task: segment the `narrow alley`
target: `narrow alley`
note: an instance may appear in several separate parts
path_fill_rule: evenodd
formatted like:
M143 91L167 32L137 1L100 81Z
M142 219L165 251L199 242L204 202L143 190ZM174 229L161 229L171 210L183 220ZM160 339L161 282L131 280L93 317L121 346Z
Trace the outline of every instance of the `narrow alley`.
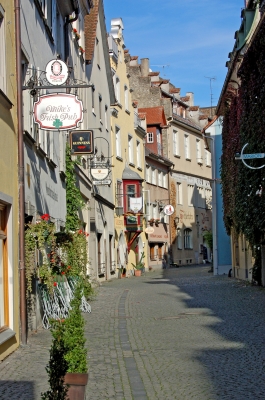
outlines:
M264 322L265 289L225 276L214 276L208 273L209 267L205 266L185 267L149 273L139 278L116 279L102 284L95 299L92 303L92 313L86 316L86 332L89 360L89 382L87 388L86 400L156 399L201 400L227 399L232 400L263 399L265 395L263 344L265 340ZM19 349L0 364L0 400L16 399L25 400L39 400L41 391L47 390L47 375L45 371L51 338L49 331L42 331L37 334L30 336L28 345Z

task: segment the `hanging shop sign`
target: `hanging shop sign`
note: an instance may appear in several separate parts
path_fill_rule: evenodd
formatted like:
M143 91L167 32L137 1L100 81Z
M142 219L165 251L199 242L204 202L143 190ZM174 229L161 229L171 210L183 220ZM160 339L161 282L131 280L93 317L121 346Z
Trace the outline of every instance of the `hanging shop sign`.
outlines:
M154 228L149 226L149 228L148 226L145 230L145 233L150 234L154 233Z
M130 204L130 208L133 212L137 213L138 212L142 209L143 206L142 201L142 197L132 198L131 196L129 199Z
M33 110L34 122L39 125L39 129L50 130L68 130L77 127L79 123L81 123L83 119L83 106L82 101L78 99L76 95L64 93L54 94L49 94L40 96L34 104Z
M174 213L174 207L171 205L166 205L163 210L165 214L166 215L170 216L171 215Z
M107 168L103 166L102 168L91 168L91 174L92 178L96 181L100 181L104 180L108 177L110 170Z
M68 78L68 68L65 62L62 61L57 59L52 59L47 65L45 70L46 72L46 78L49 83L53 85L61 85L65 83Z
M130 224L136 224L137 222L137 217L133 216L127 216L126 219L127 219L127 223Z
M76 155L81 154L89 154L93 153L94 149L93 148L93 130L84 131L78 130L79 131L74 131L70 133L70 144L72 152L72 154Z
M108 186L110 185L112 181L109 179L105 179L107 180L97 181L99 180L92 181L93 185L100 186Z

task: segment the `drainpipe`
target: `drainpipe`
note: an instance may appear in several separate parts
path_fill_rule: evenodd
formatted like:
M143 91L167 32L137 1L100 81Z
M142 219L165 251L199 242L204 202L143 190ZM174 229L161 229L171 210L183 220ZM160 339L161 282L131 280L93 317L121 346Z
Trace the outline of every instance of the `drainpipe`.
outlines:
M21 35L20 12L20 0L14 0L15 10L15 25L16 47L16 68L17 90L17 109L18 131L18 161L19 205L19 264L20 296L20 326L21 344L25 345L27 342L27 326L26 303L26 291L25 268L25 247L24 226L25 222L24 215L25 200L24 195L24 157L23 134L23 120L22 85L21 56Z

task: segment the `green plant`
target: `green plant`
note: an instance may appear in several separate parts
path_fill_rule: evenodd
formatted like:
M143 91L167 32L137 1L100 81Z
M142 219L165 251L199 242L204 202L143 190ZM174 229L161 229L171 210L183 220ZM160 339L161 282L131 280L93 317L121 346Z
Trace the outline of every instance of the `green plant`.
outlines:
M212 253L213 247L213 236L212 231L208 230L207 230L203 232L203 237L206 243L210 249Z
M78 373L86 373L88 368L87 361L87 350L85 346L86 340L84 336L84 328L85 322L83 317L81 313L81 301L83 289L82 284L78 283L75 290L74 297L71 302L71 308L69 314L64 323L64 328L63 339L65 350L64 358L67 363L67 372Z
M68 143L66 146L66 173L65 171L66 177L66 206L67 210L66 219L66 223L65 225L66 231L75 231L79 229L80 225L80 220L78 215L78 211L84 207L84 201L82 197L79 189L76 184L75 166L80 164L79 160L72 160L71 153L71 149Z
M64 383L64 378L67 371L67 363L64 356L66 351L64 341L64 320L53 320L52 323L51 334L52 332L53 339L50 351L50 359L46 369L49 377L48 382L49 380L50 389L44 393L41 393L41 400L65 400L68 390L67 386Z
M144 264L143 260L145 257L144 251L143 253L142 251L141 256L139 262L136 264L134 264L132 263L133 268L139 270L140 270L144 269L145 265L145 262Z

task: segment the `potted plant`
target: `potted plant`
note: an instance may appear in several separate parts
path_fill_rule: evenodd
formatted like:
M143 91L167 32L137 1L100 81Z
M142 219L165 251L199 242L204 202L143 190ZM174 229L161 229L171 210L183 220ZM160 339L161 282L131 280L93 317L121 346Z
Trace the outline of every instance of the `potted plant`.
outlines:
M126 277L126 268L124 267L119 267L118 270L119 270L118 274L118 278L121 279L122 277Z
M141 274L145 267L145 262L144 264L143 260L145 256L144 252L142 252L141 255L139 262L137 264L133 264L132 262L132 265L135 271L134 270L134 275L138 277L142 275Z
M50 352L50 358L49 363L46 369L49 376L50 390L42 394L42 400L85 400L85 388L88 380L87 349L85 346L84 327L85 322L80 309L83 290L83 286L80 281L76 287L73 299L71 301L71 308L68 317L63 320L52 321L52 330L53 340Z

